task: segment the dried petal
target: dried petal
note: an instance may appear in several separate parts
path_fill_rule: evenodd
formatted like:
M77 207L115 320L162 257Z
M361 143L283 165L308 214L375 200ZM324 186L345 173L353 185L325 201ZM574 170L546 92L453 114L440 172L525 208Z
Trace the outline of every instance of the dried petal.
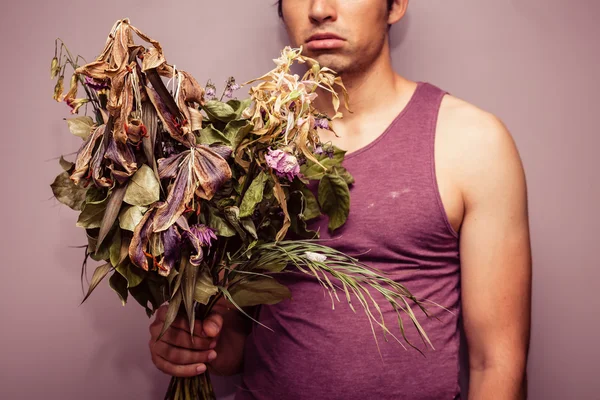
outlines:
M62 74L58 79L58 80L55 86L54 91L53 99L57 101L57 102L61 102L63 99L63 89L64 91L63 85L64 81L64 77Z
M176 116L172 114L157 92L152 88L147 87L147 94L157 111L158 115L162 122L164 127L172 138L182 143L188 147L191 147L195 142L195 137L191 132L186 134L176 125Z
M164 257L162 262L162 266L168 274L174 266L179 260L181 256L181 236L176 226L171 226L170 228L160 234L163 242L164 250Z
M59 61L57 57L56 56L52 59L51 66L51 79L53 79L57 76L60 71Z
M102 139L106 126L102 125L95 129L91 135L87 138L78 151L75 164L75 168L70 178L77 185L86 174L90 167L90 163L92 159L92 153L96 145L97 141Z
M137 164L135 160L135 157L129 145L116 140L113 136L108 142L108 146L105 154L105 158L113 162L108 166L117 180L122 183L134 174L137 170Z
M184 236L189 240L195 250L196 254L190 257L190 263L196 266L200 265L203 259L204 255L202 247L208 247L211 245L211 241L217 239L215 233L212 229L207 226L203 224L198 224L191 227L189 231L185 232Z
M129 249L129 255L133 264L147 271L148 271L148 262L146 256L146 250L150 236L153 232L155 209L147 211L143 218L136 227Z

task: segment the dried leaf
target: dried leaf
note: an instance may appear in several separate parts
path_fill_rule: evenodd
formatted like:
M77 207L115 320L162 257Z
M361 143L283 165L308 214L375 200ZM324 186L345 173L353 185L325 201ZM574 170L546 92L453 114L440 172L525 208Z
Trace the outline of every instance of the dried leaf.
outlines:
M205 103L203 108L210 120L216 121L229 122L235 119L237 115L235 111L229 104L214 100L212 100Z
M218 293L218 287L213 284L213 280L209 270L205 267L200 273L197 278L194 293L194 300L199 303L206 305L210 300L210 298Z
M109 279L109 285L118 295L121 300L122 305L125 306L128 298L127 281L121 274L115 271Z
M92 133L95 126L94 122L92 118L88 116L81 116L77 117L66 119L70 132L74 135L80 137L84 140L87 140Z
M70 171L74 166L75 164L66 160L62 155L59 160L59 163L60 165L63 169L66 172Z
M163 327L157 339L157 341L161 339L164 334L169 328L172 324L177 316L179 312L182 299L182 294L181 290L177 290L179 291L175 292L169 303Z
M239 217L244 218L252 215L257 204L261 202L263 198L263 193L265 184L268 180L268 175L264 172L261 171L254 179L248 188L246 192L240 205L240 210Z
M291 220L288 212L287 205L287 200L283 189L276 176L271 173L272 178L274 182L273 194L279 203L281 207L284 214L283 226L277 233L276 238L276 242L284 239L291 224Z
M57 200L66 205L72 209L77 211L81 210L86 198L86 189L76 186L70 178L68 172L64 172L57 176L53 183L51 185L52 192Z
M105 264L100 266L96 268L93 274L87 293L81 303L82 304L90 296L93 291L109 272L113 269L110 263Z
M119 216L119 225L121 229L131 231L135 231L136 226L140 223L143 218L144 214L148 209L147 207L137 206L124 206Z
M226 220L218 214L218 210L214 209L215 208L209 207L209 213L208 224L211 229L215 230L218 236L227 237L232 237L236 235L236 231L232 228Z
M160 184L151 168L144 163L139 170L134 174L129 183L125 194L124 201L130 205L141 206L148 206L160 199Z
M126 192L126 186L118 186L111 191L107 204L100 228L100 232L98 238L98 246L100 246L111 228L112 228L119 214L123 201L124 196Z
M181 289L184 306L190 327L192 329L191 333L193 336L194 306L194 293L196 285L196 278L198 267L189 262L189 257L185 255L186 262L187 264L182 274Z
M135 287L139 285L143 282L144 278L143 271L138 268L134 266L127 260L123 261L116 267L116 271L126 280L128 289Z
M333 231L343 225L346 221L349 213L350 201L350 195L348 186L342 177L332 174L325 174L321 180L318 189L318 198L322 211L329 216L329 229Z
M198 144L206 145L210 145L214 143L222 143L227 145L231 144L227 137L225 137L223 133L214 128L212 124L202 129L197 139Z
M230 290L233 301L240 307L246 307L264 304L275 304L285 299L291 299L291 292L287 287L279 283L274 278L259 276L251 279L246 279L234 285Z
M79 216L76 226L88 229L96 228L100 228L104 214L106 210L107 205L107 201L105 200L99 203L87 203L83 206L81 214Z

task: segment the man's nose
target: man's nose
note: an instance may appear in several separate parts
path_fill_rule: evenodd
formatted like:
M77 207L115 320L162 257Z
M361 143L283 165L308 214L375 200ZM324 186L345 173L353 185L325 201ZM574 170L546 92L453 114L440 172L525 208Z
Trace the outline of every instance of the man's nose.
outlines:
M309 16L310 20L314 23L320 24L327 21L333 21L337 19L337 0L312 0L310 7Z

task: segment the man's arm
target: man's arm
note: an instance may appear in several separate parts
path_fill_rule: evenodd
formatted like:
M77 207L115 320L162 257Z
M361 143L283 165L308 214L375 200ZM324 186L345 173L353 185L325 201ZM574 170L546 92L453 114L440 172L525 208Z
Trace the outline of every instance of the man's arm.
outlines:
M465 113L461 138L462 156L459 177L465 209L460 238L461 280L463 318L469 352L470 374L469 400L513 400L526 398L526 386L525 373L529 340L531 292L531 256L528 219L526 181L520 158L511 136L502 123L490 114L472 109Z

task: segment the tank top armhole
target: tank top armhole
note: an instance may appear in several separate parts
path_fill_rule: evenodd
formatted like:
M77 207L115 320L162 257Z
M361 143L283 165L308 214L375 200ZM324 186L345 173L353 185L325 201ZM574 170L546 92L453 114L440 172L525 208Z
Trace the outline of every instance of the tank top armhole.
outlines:
M431 177L434 190L434 193L440 214L446 226L449 233L454 237L458 239L459 235L458 233L451 224L443 203L439 187L436 170L435 155L435 144L438 119L442 100L449 93L442 90L435 104L436 110L433 114L432 123L430 129L430 149L429 153L430 155Z

